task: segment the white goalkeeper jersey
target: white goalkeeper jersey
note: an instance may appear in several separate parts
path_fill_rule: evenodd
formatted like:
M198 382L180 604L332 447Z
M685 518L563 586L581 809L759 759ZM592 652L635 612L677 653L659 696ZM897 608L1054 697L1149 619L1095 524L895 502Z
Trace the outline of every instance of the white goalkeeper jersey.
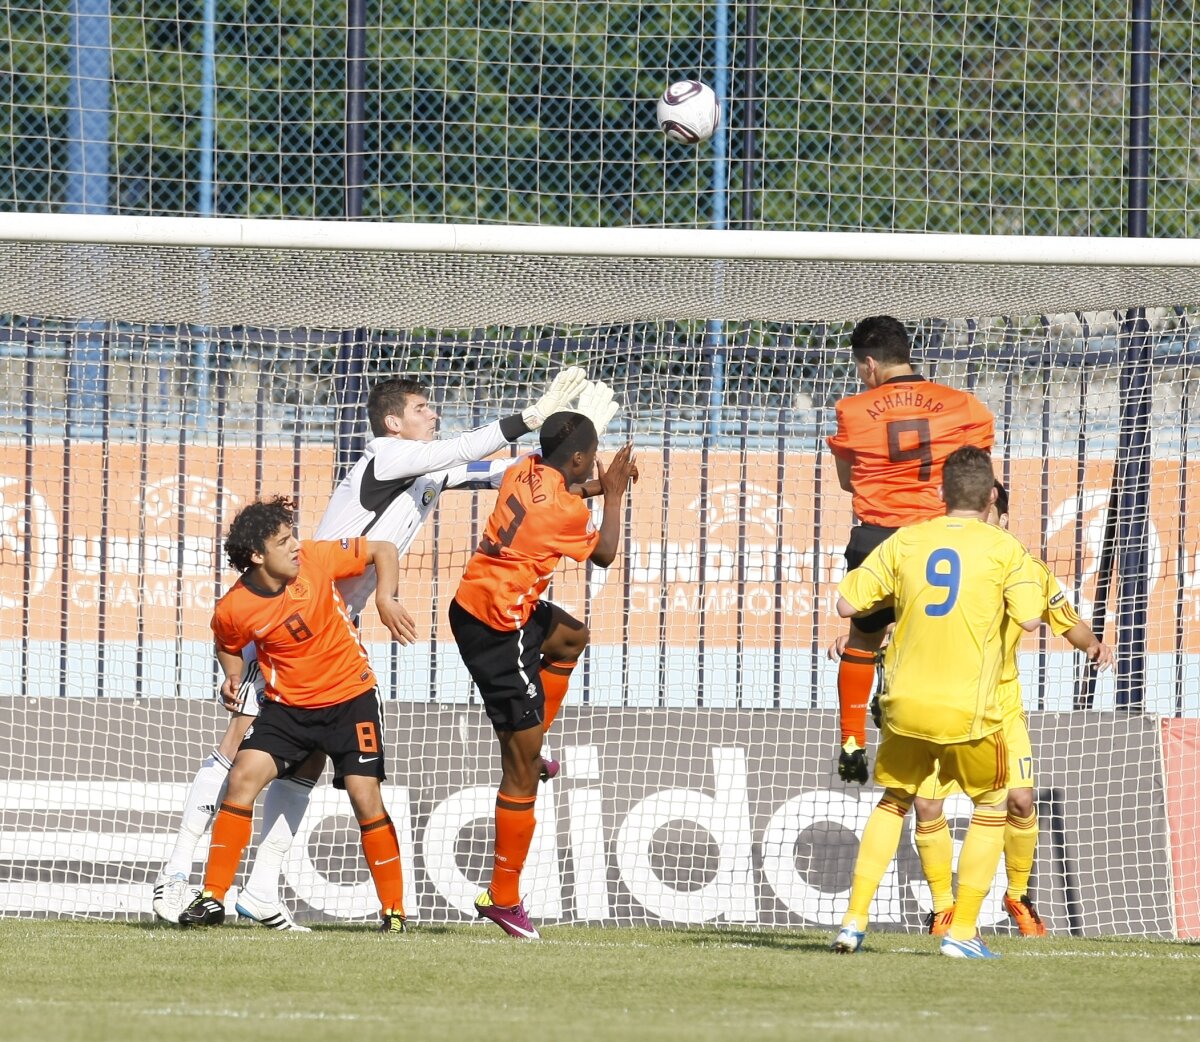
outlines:
M427 442L387 437L372 439L359 459L335 489L314 536L318 539L338 539L357 536L393 542L403 558L445 488L471 489L498 488L505 471L520 457L491 461L484 459L509 443L498 420L454 438ZM337 587L353 618L361 612L376 588L376 571L370 564L362 575L338 580Z

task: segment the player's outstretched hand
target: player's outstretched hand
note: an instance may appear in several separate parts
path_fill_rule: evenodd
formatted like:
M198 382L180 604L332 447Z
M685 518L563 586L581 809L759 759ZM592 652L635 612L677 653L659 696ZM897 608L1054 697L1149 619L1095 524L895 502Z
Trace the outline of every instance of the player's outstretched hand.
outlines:
M614 456L608 468L597 458L598 479L604 496L622 496L632 480L635 480L636 465L633 458L633 443L626 443Z
M568 410L588 382L585 370L579 367L571 367L561 371L550 381L541 397L522 412L522 418L529 430L535 430L541 427L547 418L557 412Z
M380 619L394 639L403 645L413 644L417 638L415 622L400 602L393 596L376 597L376 604Z
M1086 651L1087 659L1100 671L1105 671L1113 669L1115 664L1115 657L1112 647L1098 641Z
M594 425L598 438L602 438L607 426L620 410L621 406L615 399L612 389L606 384L600 381L589 381L581 391L575 411L587 417Z

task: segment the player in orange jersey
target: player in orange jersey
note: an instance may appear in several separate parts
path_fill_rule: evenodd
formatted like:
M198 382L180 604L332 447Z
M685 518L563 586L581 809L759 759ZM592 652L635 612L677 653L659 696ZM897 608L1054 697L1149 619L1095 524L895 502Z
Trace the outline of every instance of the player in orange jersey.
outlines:
M851 349L856 373L867 389L836 403L837 433L827 440L835 459L840 487L852 493L853 511L859 523L852 529L845 553L848 571L860 566L869 553L900 527L942 516L945 510L939 492L944 461L956 448L969 445L990 451L994 435L994 420L987 408L971 394L929 381L913 371L908 337L903 324L887 315L860 320L851 334ZM886 606L870 614L852 619L848 638L839 663L838 684L841 729L838 774L844 780L865 784L868 779L865 727L866 711L876 673L876 657L886 628L896 620L892 607Z
M332 494L314 535L317 540L365 536L392 541L403 558L446 490L497 489L508 459L488 460L496 451L538 427L548 416L570 406L587 382L583 369L571 367L556 373L540 396L523 410L453 437L438 438L438 418L425 384L410 376L380 380L371 388L366 407L373 438ZM156 916L173 923L200 891L189 882L195 850L212 823L235 753L265 700L264 684L252 643L244 651L243 683L235 699L224 706L232 714L218 745L198 768L187 793L172 849L154 886L152 908ZM239 893L237 914L274 930L306 932L307 928L295 922L279 894L282 866L303 820L313 788L325 765L325 756L316 752L306 764L268 786L264 799L254 864ZM338 590L351 616L356 618L376 591L375 571L368 567L364 573L338 581ZM416 624L409 620L405 643L416 640ZM545 776L557 771L557 761L547 760Z
M405 931L398 835L383 804L380 783L386 775L381 718L374 673L335 580L360 574L372 564L377 576L376 604L382 622L398 641L405 637L409 620L395 598L399 573L397 547L390 541L368 541L362 538L300 542L293 533L294 511L291 501L281 497L248 505L233 520L225 542L226 554L242 577L217 603L212 622L218 659L225 674L222 696L232 700L241 685L242 649L253 641L264 680L266 701L240 745L229 774L226 794L214 822L202 893L179 915L181 925L218 925L225 920L224 900L250 839L254 800L268 783L295 770L316 749L328 755L335 767L334 785L346 790L361 830L364 853L381 901L382 931L396 933Z
M616 556L621 530L621 504L630 479L636 477L631 444L618 450L607 470L597 459L598 433L607 421L601 411L598 424L589 419L590 391L584 390L577 411L551 415L540 431L541 452L509 468L479 546L469 561L449 611L451 627L461 655L478 688L498 740L502 772L496 803L494 860L490 886L475 902L478 916L492 920L514 938L538 939L520 896L520 875L532 840L543 736L561 706L572 670L590 639L586 626L561 608L540 599L562 556L607 568ZM603 520L598 532L580 495L595 466L604 500Z

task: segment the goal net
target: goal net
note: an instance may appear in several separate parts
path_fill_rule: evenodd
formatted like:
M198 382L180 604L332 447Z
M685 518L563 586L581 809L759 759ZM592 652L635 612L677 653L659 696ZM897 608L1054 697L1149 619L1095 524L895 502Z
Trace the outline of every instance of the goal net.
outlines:
M625 408L601 450L634 440L642 475L624 511L621 555L610 570L561 566L549 595L588 623L593 639L547 744L564 771L539 792L537 832L524 880L528 908L542 923L724 923L813 929L840 921L860 831L878 794L837 780L833 594L852 517L825 445L836 399L858 390L847 346L854 320L886 310L907 321L921 372L979 395L997 417L996 465L1012 494L1012 529L1059 576L1085 618L1119 651L1118 676L1092 676L1065 644L1044 633L1028 638L1019 660L1035 755L1041 836L1032 886L1040 913L1056 933L1192 935L1198 930L1197 824L1191 798L1199 781L1200 649L1196 640L1200 515L1194 484L1197 267L1188 244L1072 240L397 226L3 215L0 219L0 369L9 392L0 407L0 658L9 688L0 693L0 915L145 916L189 780L224 728L208 624L215 599L235 581L219 550L235 510L256 497L285 492L299 501L301 534L313 532L338 474L363 445L365 391L376 378L404 373L425 379L447 435L517 410L558 366L577 363L612 385ZM426 921L466 921L488 872L497 765L491 730L450 637L445 611L492 504L490 494L448 491L403 565L404 598L422 637L412 648L393 645L369 610L361 629L386 700L389 808L401 837L409 914ZM376 908L348 805L323 780L284 868L284 896L301 919L369 918ZM876 922L916 930L929 903L909 831L876 902ZM998 885L980 921L1006 930ZM960 839L970 809L947 807Z

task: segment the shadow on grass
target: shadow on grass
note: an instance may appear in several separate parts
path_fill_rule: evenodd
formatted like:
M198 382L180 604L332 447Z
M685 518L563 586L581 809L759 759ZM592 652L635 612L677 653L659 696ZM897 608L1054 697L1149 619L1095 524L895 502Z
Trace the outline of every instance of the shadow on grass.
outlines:
M672 943L680 947L734 947L789 951L828 951L832 935L823 933L742 928L732 928L670 931Z
M669 928L625 927L564 924L541 926L544 941L562 944L608 942L641 946L659 941L665 946L700 949L734 948L803 953L828 953L833 931L769 929L742 927ZM233 918L220 927L183 927L159 920L145 919L104 922L105 927L136 933L174 933L179 935L268 937L273 934L288 934L257 926L246 920ZM478 923L438 923L418 921L410 925L409 934L394 943L401 943L410 938L482 939L500 941L506 940L500 932ZM369 920L308 922L313 937L370 937L378 934L377 926ZM65 917L49 922L89 924L97 921ZM867 947L864 954L886 954L889 946ZM1119 939L1106 938L1110 943Z

